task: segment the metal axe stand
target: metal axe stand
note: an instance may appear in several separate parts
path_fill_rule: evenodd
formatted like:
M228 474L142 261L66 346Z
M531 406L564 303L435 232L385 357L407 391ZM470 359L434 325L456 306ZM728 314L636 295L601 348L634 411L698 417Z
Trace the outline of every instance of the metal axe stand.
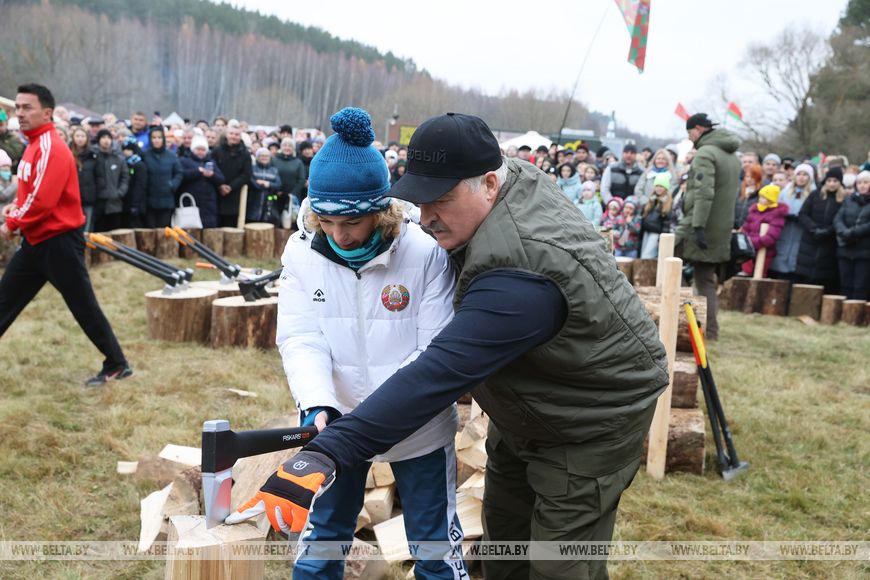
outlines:
M171 294L177 292L186 287L186 280L176 271L170 271L141 260L136 257L120 251L117 247L113 248L100 242L91 235L86 243L89 248L100 250L117 259L135 267L160 279L166 284L163 290L163 294Z

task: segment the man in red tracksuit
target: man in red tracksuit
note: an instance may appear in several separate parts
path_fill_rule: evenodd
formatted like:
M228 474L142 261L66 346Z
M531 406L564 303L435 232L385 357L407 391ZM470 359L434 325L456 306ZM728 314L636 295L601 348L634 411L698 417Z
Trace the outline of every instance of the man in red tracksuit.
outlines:
M10 240L19 229L25 238L8 265L0 281L0 337L35 296L46 282L50 282L60 293L78 323L105 358L101 371L85 383L89 386L100 385L109 380L127 378L133 374L109 323L97 302L84 261L84 240L82 229L85 219L81 204L76 164L70 149L57 134L52 119L55 102L51 92L43 85L29 84L18 87L16 99L16 114L29 143L18 165L18 191L16 201L1 209L6 222L0 226L0 237Z

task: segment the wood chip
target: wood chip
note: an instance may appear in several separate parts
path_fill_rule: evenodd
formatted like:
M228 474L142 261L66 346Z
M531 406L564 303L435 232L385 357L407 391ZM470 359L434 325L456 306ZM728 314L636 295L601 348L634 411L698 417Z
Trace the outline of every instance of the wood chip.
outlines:
M138 461L117 461L116 473L125 475L135 474L138 468Z
M232 388L226 388L225 390L229 392L244 398L254 398L258 397L257 393L249 391Z

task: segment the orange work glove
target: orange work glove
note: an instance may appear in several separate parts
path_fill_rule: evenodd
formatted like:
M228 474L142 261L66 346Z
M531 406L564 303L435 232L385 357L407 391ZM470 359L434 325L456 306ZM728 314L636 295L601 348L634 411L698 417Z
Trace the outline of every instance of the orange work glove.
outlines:
M303 450L279 467L251 499L226 518L225 524L235 524L257 516L265 512L273 528L280 533L301 532L305 527L310 509L315 499L331 485L335 478L335 463L323 453Z

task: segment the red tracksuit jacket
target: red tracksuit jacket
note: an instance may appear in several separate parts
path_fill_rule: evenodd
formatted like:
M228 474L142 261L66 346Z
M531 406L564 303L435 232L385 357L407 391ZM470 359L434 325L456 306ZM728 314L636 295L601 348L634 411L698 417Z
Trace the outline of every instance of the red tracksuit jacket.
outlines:
M59 234L81 227L86 221L82 211L77 168L73 155L66 143L59 137L52 123L48 123L26 133L29 143L19 163L17 173L18 179L17 208L6 221L7 228L13 232L20 229L29 244L34 245Z

